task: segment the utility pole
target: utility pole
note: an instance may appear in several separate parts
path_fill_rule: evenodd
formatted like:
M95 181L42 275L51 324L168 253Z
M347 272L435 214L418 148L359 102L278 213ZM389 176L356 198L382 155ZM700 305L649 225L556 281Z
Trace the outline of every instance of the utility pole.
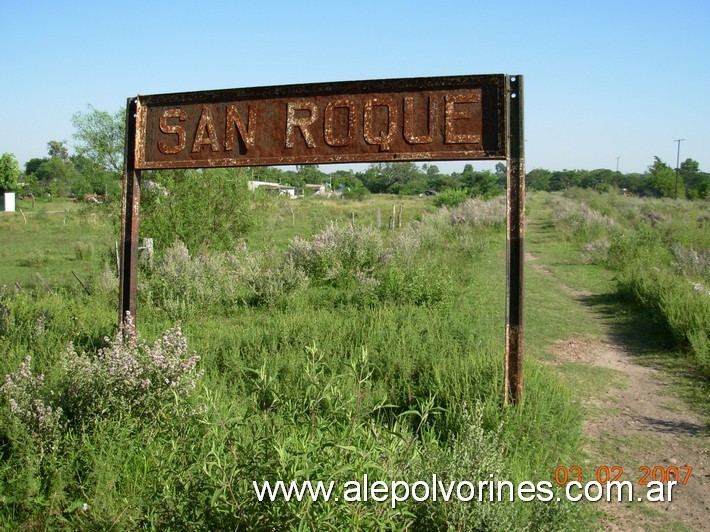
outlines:
M678 181L679 169L679 162L680 146L680 142L684 141L686 139L677 139L673 141L676 142L678 146L677 147L677 160L676 169L675 190L674 196L677 200L678 195L677 190Z
M619 162L620 156L617 156L616 159L616 171L618 174L619 170Z

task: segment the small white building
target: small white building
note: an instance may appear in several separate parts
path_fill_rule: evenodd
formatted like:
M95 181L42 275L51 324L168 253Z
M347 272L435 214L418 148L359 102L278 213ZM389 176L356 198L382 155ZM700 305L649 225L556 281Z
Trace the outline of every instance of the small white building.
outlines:
M5 192L2 200L2 205L0 205L2 211L9 212L15 212L15 192Z
M256 181L248 181L247 183L249 191L254 191L258 189L263 189L279 195L287 196L293 199L302 196L303 194L302 190L292 186L277 184L279 183Z

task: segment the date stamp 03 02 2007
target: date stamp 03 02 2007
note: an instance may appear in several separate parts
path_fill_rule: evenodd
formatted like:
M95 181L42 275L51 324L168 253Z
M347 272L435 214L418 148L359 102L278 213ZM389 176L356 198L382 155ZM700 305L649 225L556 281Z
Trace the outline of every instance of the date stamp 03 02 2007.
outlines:
M652 467L643 465L638 468L639 476L637 483L643 486L648 485L649 481L660 482L664 483L672 481L678 482L681 485L686 485L689 480L693 470L693 467L689 465L678 466L672 465L664 467L659 465ZM555 470L554 476L555 482L559 485L564 485L572 481L583 482L583 471L581 467L574 465L569 467L565 466L558 466ZM619 481L624 473L624 468L618 465L610 466L603 465L596 468L596 481L602 484Z

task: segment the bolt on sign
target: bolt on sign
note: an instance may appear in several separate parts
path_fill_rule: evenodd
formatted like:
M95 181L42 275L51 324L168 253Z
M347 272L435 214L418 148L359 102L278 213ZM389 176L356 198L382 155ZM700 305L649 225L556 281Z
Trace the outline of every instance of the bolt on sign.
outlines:
M124 181L120 307L121 322L128 311L135 315L137 280L137 248L141 170L161 169L400 161L461 160L506 160L508 164L508 242L506 351L521 352L512 362L506 355L507 389L506 396L517 402L522 384L522 261L524 182L524 165L522 135L522 76L488 75L364 81L251 88L139 96L128 100L126 138L126 169Z

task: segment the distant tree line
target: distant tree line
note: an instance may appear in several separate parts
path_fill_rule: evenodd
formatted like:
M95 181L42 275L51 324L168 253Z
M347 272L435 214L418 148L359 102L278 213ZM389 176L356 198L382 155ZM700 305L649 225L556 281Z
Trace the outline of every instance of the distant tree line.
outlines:
M112 114L89 106L86 112L78 112L72 118L76 152L71 156L65 141L49 141L47 156L30 160L26 163L23 177L12 154L4 154L0 160L0 187L9 190L18 188L17 182L24 183L21 192L30 192L37 196L82 196L89 193L120 197L125 119L123 111ZM506 185L506 164L498 163L494 170L475 171L472 164L466 164L461 172L442 173L436 164L416 164L412 162L372 163L365 171L339 170L326 174L316 165L297 166L294 171L271 167L255 167L247 170L251 179L301 187L307 183L328 184L332 189L341 191L346 197L361 198L368 194L380 193L406 195L437 194L446 191L455 191L458 196L489 198L503 193ZM560 170L534 169L526 174L526 185L529 190L556 191L572 187L588 188L602 191L617 188L635 195L678 198L708 198L710 191L710 174L701 171L698 162L688 157L677 171L656 157L645 173L623 173L606 169L586 170Z
M656 157L645 173L623 173L605 169L589 170L570 170L554 171L543 169L534 169L526 174L526 185L530 190L557 191L572 187L588 188L603 191L615 187L635 195L646 196L697 199L710 197L710 173L700 171L699 163L690 158L681 163L678 172Z
M276 182L299 187L306 183L331 183L334 190L343 189L345 193L357 196L373 193L412 195L438 193L448 190L464 191L468 196L488 198L504 193L506 184L506 164L498 163L493 171L488 170L476 171L471 164L466 164L462 172L442 173L435 164L424 164L420 166L412 162L372 163L363 173L350 170L339 170L329 174L321 172L317 166L298 167L296 171L286 171L271 167L251 169L255 179ZM560 170L534 169L526 174L526 186L528 190L547 191L558 191L573 187L594 189L601 192L616 188L634 195L660 197L697 199L710 197L710 173L702 172L697 161L689 158L682 162L677 172L656 156L645 173L623 173L607 169L585 170Z

